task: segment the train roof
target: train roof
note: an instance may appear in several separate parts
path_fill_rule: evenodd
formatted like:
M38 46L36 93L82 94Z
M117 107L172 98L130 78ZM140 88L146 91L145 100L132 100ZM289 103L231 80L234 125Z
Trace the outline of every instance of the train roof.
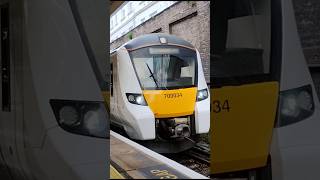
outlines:
M165 38L167 43L170 44L175 44L184 46L192 48L195 48L190 43L176 36L163 33L151 33L153 34L149 34L141 36L140 36L130 41L123 46L127 49L134 49L139 47L149 45L147 44L159 45L157 44L161 45L160 38Z
M116 49L110 51L110 55L111 54L119 49L119 48L124 47L127 49L134 49L152 44L152 45L156 45L171 44L183 46L188 47L194 49L194 46L190 43L174 35L167 34L163 33L151 33L153 34L148 34L140 36L134 39L129 41L123 45ZM166 43L161 43L160 38L164 38L166 39Z

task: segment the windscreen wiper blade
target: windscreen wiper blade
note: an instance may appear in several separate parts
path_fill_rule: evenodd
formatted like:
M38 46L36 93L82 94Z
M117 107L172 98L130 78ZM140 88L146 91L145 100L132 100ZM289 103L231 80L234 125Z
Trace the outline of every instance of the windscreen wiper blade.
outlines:
M148 69L150 73L150 77L149 75L150 78L151 76L154 81L157 87L158 89L159 87L158 83L155 77L154 76L154 75L151 70L148 64L146 63Z

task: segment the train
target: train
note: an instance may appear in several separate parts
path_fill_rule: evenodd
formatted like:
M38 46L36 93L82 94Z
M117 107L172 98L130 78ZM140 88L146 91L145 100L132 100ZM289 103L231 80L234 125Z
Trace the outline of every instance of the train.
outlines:
M147 143L150 142L150 147L156 144L163 149L153 149L163 153L168 151L177 152L185 150L193 146L197 135L201 134L208 133L210 128L210 93L204 75L199 52L193 45L179 37L173 35L162 33L152 33L139 36L129 41L118 48L110 51L111 69L110 109L111 123L124 130L127 135L132 139Z
M210 90L213 95L211 99L211 172L213 177L225 177L231 174L246 174L247 179L270 180L284 180L315 179L319 177L318 168L320 164L320 109L319 98L300 42L293 4L292 0L263 0L259 1L251 0L240 1L234 0L216 0L212 6L213 12L213 56L210 63L211 88Z
M103 0L92 1L66 0L0 0L0 26L1 36L0 43L1 47L0 58L1 71L0 88L0 153L1 179L24 180L55 180L59 179L82 180L107 179L109 175L109 115L103 94L108 92L107 77L108 66L105 48L107 40L107 23L105 19L109 15L107 10L108 2Z

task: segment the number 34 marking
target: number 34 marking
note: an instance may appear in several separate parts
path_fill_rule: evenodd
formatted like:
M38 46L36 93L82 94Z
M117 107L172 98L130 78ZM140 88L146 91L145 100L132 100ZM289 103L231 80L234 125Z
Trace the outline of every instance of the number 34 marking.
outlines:
M213 112L216 113L221 113L219 112L224 111L229 112L230 110L229 102L228 100L224 100L223 102L218 100L214 100L212 104Z

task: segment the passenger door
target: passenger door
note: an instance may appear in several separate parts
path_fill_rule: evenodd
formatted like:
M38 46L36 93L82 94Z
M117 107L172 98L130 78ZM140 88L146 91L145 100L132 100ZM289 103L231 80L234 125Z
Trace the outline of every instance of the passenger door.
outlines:
M13 31L11 28L11 20L10 16L12 12L10 7L8 3L0 5L0 45L1 53L0 51L1 63L1 84L0 88L1 94L0 126L1 150L0 152L2 157L8 168L7 169L13 177L22 177L19 175L20 171L20 165L18 159L19 154L18 153L16 145L17 140L16 127L17 123L16 118L16 110L15 101L17 100L15 96L15 75L14 71L15 71L12 52L14 52L12 48L14 43L11 39L13 38L11 32Z

